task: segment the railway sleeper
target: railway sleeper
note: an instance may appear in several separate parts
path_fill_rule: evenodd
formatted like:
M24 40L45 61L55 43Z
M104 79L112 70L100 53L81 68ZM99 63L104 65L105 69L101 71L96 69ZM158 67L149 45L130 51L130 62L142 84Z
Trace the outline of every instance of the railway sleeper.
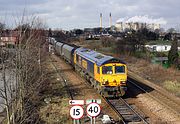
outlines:
M90 77L90 82L92 87L93 87L93 83L94 85L93 80L95 79L91 78Z
M87 81L90 81L90 77L87 73L85 76L85 77Z
M75 70L76 72L80 72L82 70L77 66L75 64Z
M82 69L80 73L81 77L84 77L85 75L85 73Z

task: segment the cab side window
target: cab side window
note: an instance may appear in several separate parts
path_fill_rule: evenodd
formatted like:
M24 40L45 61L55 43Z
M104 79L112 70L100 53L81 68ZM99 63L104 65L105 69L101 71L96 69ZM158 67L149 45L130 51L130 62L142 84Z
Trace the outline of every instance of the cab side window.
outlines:
M80 55L76 54L76 62L80 61L79 60L79 56Z

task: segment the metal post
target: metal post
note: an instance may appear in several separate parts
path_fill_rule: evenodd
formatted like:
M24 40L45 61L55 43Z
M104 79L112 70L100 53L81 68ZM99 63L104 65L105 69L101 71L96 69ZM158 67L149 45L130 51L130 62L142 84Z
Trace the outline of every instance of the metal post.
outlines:
M73 123L74 124L76 124L76 120L74 118Z
M91 116L90 120L91 118L91 124L93 124L93 118Z
M96 123L95 118L94 116L94 124Z
M79 120L77 120L77 124L79 124Z

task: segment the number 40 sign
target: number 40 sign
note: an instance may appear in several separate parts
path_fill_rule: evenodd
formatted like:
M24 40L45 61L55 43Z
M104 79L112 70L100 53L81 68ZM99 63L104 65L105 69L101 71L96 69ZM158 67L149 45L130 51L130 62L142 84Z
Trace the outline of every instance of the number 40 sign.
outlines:
M92 117L95 117L99 115L101 111L101 108L99 104L95 103L91 103L87 106L86 110L87 114Z

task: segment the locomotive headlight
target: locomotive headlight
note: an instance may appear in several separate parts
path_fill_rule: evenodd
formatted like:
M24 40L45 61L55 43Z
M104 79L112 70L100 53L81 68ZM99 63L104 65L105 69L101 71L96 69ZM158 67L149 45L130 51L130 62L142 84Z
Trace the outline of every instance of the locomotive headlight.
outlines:
M102 85L105 85L105 80L103 78Z
M103 79L102 85L108 85L109 83L109 82L106 78L106 80Z
M121 84L126 84L126 82L124 81L122 81Z

